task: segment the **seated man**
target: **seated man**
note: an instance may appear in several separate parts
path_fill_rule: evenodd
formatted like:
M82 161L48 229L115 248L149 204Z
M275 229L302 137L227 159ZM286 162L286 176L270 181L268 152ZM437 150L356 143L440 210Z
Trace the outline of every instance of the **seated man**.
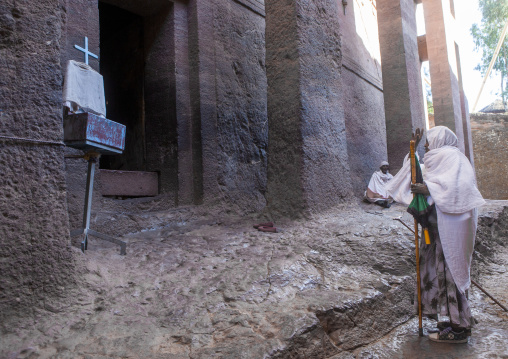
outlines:
M385 189L385 185L394 177L388 172L389 166L388 162L382 161L380 166L380 170L373 173L364 196L364 199L369 202L377 204L386 208L390 207L393 200L387 193Z

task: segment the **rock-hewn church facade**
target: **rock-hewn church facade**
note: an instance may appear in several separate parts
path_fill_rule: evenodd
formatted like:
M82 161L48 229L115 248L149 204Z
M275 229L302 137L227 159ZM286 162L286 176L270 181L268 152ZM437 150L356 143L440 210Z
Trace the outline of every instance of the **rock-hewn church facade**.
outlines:
M463 151L471 158L472 149L467 102L462 89L459 49L450 27L454 16L454 0L192 0L186 1L142 0L5 0L0 3L0 126L1 172L0 201L2 210L0 311L7 314L36 306L51 306L51 302L73 278L73 256L69 249L69 230L81 222L86 164L74 157L80 152L63 146L62 84L67 60L84 61L84 54L73 45L85 47L98 58L89 57L89 65L104 76L108 118L127 126L126 148L122 155L101 157L93 206L109 206L113 211L132 190L117 177L105 174L126 171L151 177L151 200L161 209L221 203L244 212L260 212L289 217L322 210L361 195L371 173L387 158L396 170L407 151L407 142L413 128L427 126L421 76L421 62L430 61L436 125L447 125L458 134ZM427 35L417 37L415 7L423 2ZM113 192L100 192L109 185Z

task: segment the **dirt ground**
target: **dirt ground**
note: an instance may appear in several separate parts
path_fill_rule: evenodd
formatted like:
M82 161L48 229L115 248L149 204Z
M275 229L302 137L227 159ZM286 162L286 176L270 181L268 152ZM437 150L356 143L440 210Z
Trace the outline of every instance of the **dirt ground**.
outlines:
M478 322L468 343L454 346L431 342L417 335L417 323L413 311L414 272L413 235L394 218L401 216L407 224L412 222L404 207L395 205L388 209L362 203L344 207L304 220L276 223L280 233L262 233L251 226L261 220L254 217L227 217L185 209L147 214L135 218L139 223L149 216L150 220L145 230L122 237L127 243L127 256L120 256L118 246L92 239L84 256L76 247L81 286L75 289L67 303L48 303L47 310L19 320L18 324L4 329L0 341L0 358L328 358L508 358L508 315L473 286L470 293L471 307ZM483 210L474 271L476 281L508 306L508 248L504 230L507 223L503 202L492 202ZM430 328L434 324L426 320L424 326Z

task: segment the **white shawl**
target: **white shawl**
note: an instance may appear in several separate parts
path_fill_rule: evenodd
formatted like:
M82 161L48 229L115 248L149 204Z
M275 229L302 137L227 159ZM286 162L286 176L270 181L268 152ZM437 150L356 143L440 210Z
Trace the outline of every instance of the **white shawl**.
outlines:
M378 171L374 172L369 182L368 187L369 190L381 196L383 200L389 197L386 191L385 186L393 177L388 171L385 175L381 170Z
M477 223L477 208L485 203L477 188L473 169L469 161L457 148L458 139L452 131L443 126L437 126L427 131L427 138L429 142L429 152L424 155L425 166L422 170L424 179L431 195L428 199L430 204L435 202L438 220L438 228L446 263L451 273L457 287L462 293L470 286L470 267L474 245ZM387 192L397 201L409 205L412 199L410 191L410 162L406 156L404 165L394 178L386 187Z

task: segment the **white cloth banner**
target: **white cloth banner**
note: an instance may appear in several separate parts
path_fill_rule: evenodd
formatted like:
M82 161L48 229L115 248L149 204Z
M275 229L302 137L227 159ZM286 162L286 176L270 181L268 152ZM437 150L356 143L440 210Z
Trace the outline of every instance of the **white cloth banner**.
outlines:
M68 107L73 113L81 112L80 110L93 113L100 116L106 116L106 109L104 88L103 77L88 65L76 61L70 60L67 65L64 81L63 92L63 96L64 106Z

